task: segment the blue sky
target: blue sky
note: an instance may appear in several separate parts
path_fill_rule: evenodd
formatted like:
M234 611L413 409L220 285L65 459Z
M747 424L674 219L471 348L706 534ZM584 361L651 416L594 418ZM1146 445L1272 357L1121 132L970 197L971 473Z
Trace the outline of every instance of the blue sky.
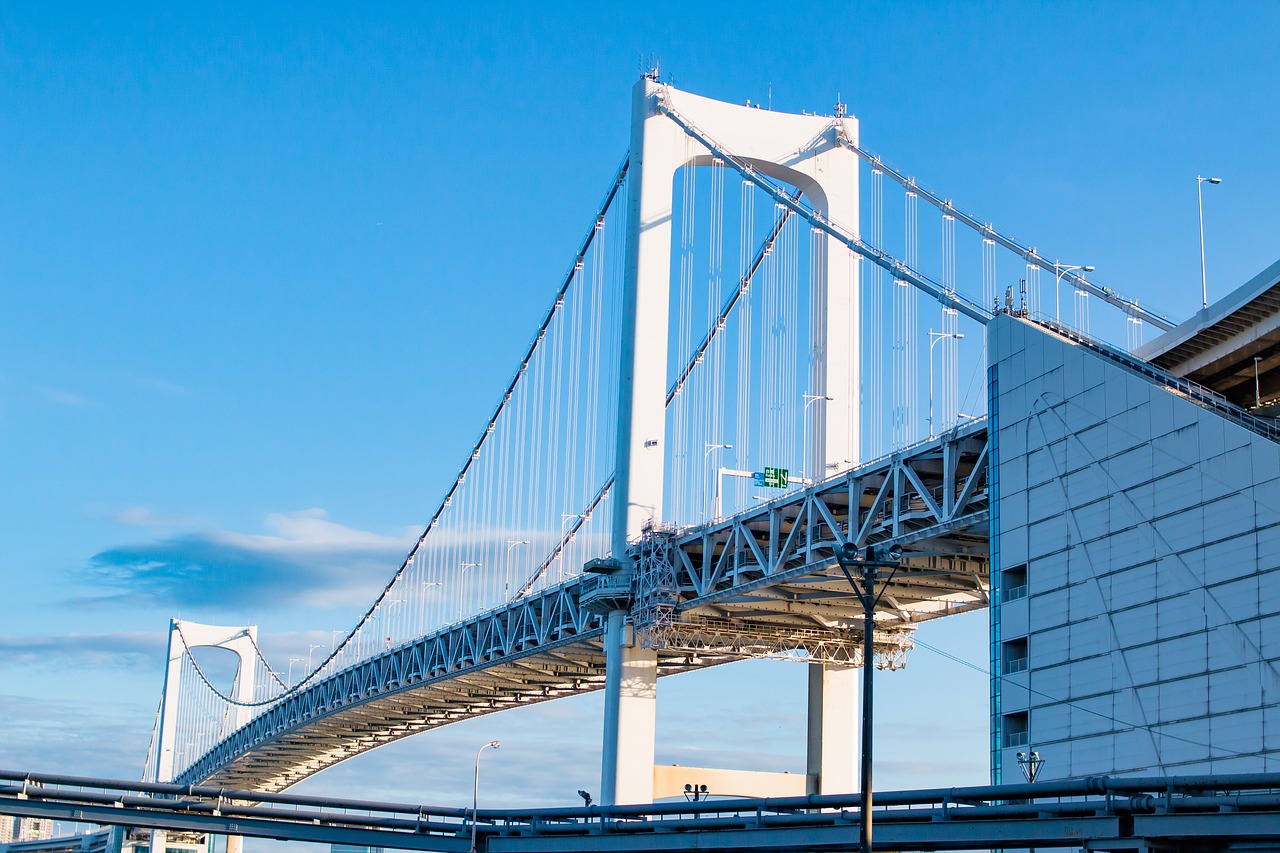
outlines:
M1195 174L1223 176L1204 198L1210 296L1225 294L1280 256L1273 201L1280 196L1280 66L1269 40L1280 24L1275 4L906 3L629 5L531 4L128 6L5 3L0 8L0 571L0 765L130 778L140 772L162 676L164 632L170 617L259 625L267 653L283 661L351 626L435 507L525 346L627 145L631 90L643 56L656 52L677 86L712 97L825 113L839 96L860 119L863 145L1050 255L1098 266L1097 279L1184 318L1200 307ZM598 783L599 697L587 697L462 724L374 752L305 783L310 791L454 804L465 800L475 745L501 736L487 786L495 802L561 802ZM803 769L803 667L754 662L664 682L659 761ZM919 649L907 671L885 676L884 785L958 784L985 780L986 683L981 675ZM985 620L980 614L922 629L922 637L978 664L985 660ZM212 561L230 567L215 584L194 582Z

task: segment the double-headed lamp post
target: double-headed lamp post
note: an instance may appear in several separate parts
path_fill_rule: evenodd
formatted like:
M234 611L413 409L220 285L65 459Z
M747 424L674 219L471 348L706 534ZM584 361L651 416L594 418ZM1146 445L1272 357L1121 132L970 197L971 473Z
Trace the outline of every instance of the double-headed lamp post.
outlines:
M1205 249L1203 223L1203 206L1202 187L1205 182L1212 184L1220 184L1222 180L1220 177L1205 177L1196 175L1197 184L1199 219L1200 249L1202 265L1202 295L1203 307L1207 309L1207 281L1205 257Z
M477 848L478 787L480 755L487 748L500 748L500 741L495 740L482 745L476 753L474 768L472 825L470 853L476 853Z
M869 545L862 549L852 542L846 542L839 552L838 563L864 609L863 634L863 695L861 729L861 761L860 784L861 817L860 824L860 853L872 853L872 757L873 699L874 611L884 587L877 595L876 586L879 568L891 569L886 585L901 566L902 550L898 545ZM854 566L861 569L861 587L850 571Z

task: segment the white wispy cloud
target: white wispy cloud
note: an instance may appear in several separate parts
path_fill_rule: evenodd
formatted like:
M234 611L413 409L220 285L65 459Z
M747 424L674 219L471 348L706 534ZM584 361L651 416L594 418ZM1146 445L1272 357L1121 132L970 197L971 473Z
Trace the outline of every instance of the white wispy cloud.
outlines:
M51 666L92 667L115 666L153 668L164 653L165 635L160 632L118 632L120 633L71 634L59 636L0 636L0 657L6 665L33 665L47 668Z

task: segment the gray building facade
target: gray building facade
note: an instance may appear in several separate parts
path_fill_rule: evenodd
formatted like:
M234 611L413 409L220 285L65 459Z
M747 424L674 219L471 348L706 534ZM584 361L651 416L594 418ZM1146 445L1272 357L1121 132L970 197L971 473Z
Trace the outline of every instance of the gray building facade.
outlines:
M992 777L995 782L1023 781L1016 754L1035 750L1044 761L1039 778L1280 770L1280 443L1268 436L1269 422L1165 374L1136 358L1014 316L1001 315L988 326L992 499Z

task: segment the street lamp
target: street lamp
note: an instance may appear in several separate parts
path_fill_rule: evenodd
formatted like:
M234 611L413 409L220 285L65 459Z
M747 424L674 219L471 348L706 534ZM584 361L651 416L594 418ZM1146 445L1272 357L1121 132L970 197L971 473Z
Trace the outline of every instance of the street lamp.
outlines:
M809 480L808 473L809 454L808 427L809 423L808 421L807 410L811 404L819 400L828 402L833 401L833 397L826 395L821 395L803 394L803 398L805 401L802 413L802 429L803 433L802 448L803 477Z
M289 663L287 679L290 687L293 687L292 674L293 663L301 663L305 660L301 658L289 658Z
M1261 359L1261 356L1254 356L1255 378L1255 408L1260 408L1260 382L1259 367Z
M312 656L315 649L327 647L323 644L316 644L314 643L309 645L309 649L307 663L308 672L312 671Z
M459 579L459 586L460 590L464 595L460 595L457 600L458 605L457 614L457 619L460 621L463 617L464 603L465 593L468 587L463 576L467 569L478 568L482 565L477 562L465 562L460 562ZM470 602L465 602L466 605Z
M587 518L587 514L562 513L562 529L558 547L559 551L556 555L558 559L557 578L558 581L563 581L564 577L566 560L566 553L571 535L567 528L568 520L583 521Z
M1055 321L1061 324L1060 307L1060 282L1063 274L1076 270L1080 270L1086 273L1094 271L1097 267L1090 265L1063 265L1056 261L1054 262L1055 277Z
M1203 210L1202 187L1205 182L1216 185L1222 182L1221 177L1205 177L1196 175L1197 186L1199 217L1200 247L1202 266L1202 291L1203 307L1207 309L1207 281L1205 259L1205 250L1203 224Z
M500 741L495 740L482 745L476 753L474 768L472 827L470 853L476 853L477 822L478 804L478 791L479 767L480 757L484 749L488 748L492 748L496 749L500 747Z
M721 518L721 487L720 483L723 469L717 466L715 480L713 508L714 512L714 518ZM706 443L704 453L704 468L709 457L712 452L718 450L733 449L733 445L729 444L710 443Z
M934 436L933 423L933 348L939 341L950 338L958 340L964 337L964 333L952 332L935 332L931 330L928 333L930 338L929 359L929 409L928 420L930 437Z
M863 694L861 730L861 753L860 796L861 802L860 853L872 853L872 788L873 658L874 612L880 596L901 566L902 548L897 545L869 545L860 550L855 542L849 541L842 546L838 556L838 563L864 609L863 632ZM875 587L880 568L892 569L878 596ZM862 588L854 578L850 570L854 565L862 568Z
M517 546L530 544L529 540L514 540L508 539L506 542L507 548L504 585L504 601L509 596L510 576L510 566L512 549Z

